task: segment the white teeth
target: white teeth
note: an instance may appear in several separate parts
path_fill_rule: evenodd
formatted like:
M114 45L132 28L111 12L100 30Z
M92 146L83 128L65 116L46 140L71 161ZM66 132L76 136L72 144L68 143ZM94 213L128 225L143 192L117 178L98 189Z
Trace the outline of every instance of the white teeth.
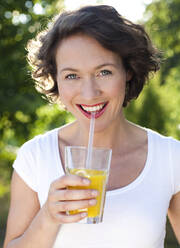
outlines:
M100 105L92 107L86 107L81 105L81 106L84 110L89 112L93 112L101 110L104 106L106 104L100 104Z

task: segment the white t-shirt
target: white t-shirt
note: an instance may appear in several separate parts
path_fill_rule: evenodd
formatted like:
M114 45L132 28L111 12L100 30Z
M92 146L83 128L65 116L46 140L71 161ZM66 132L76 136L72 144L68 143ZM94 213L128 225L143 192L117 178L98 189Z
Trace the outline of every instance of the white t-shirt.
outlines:
M164 244L166 220L167 212L171 198L175 194L180 191L180 142L169 137L165 137L149 129L146 129L148 137L148 154L146 163L144 168L140 175L131 183L125 187L107 192L104 212L103 223L92 225L76 223L72 224L65 224L61 227L53 248L122 248L163 248ZM51 182L64 174L60 158L58 144L58 128L48 132L43 135L39 135L24 144L19 150L17 158L13 165L14 169L30 188L37 192L41 206L45 203Z

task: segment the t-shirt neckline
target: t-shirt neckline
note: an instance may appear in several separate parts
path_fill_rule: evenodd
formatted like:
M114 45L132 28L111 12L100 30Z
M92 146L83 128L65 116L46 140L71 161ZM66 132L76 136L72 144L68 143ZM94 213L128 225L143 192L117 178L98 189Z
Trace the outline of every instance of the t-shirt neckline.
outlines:
M136 177L132 182L125 186L117 189L109 190L106 192L107 196L111 195L115 195L117 194L126 192L126 191L134 189L134 188L142 182L150 168L152 156L152 138L151 131L147 128L142 128L146 131L147 135L148 143L148 148L146 161L144 167L139 176ZM59 136L59 131L61 128L61 127L54 130L56 131L54 137L55 146L55 150L56 164L58 172L60 175L64 175L65 172L64 171L63 166L61 160L59 149L59 144L58 140Z

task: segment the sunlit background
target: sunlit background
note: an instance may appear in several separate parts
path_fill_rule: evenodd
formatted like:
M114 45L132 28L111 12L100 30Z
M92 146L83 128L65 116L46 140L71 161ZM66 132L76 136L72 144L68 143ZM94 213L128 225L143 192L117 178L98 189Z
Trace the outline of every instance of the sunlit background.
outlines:
M66 9L71 10L72 10L84 5L88 5L97 4L97 3L110 5L116 8L121 15L132 21L136 21L140 19L142 19L144 10L145 10L146 5L152 2L152 0L106 0L102 1L94 0L85 0L87 1L81 0L73 0L75 1L69 0L65 0L65 3Z
M98 4L105 4L110 5L116 8L119 13L128 19L132 21L145 20L146 18L143 14L145 10L146 6L152 2L152 0L133 0L135 1L129 0L85 0L87 1L81 0L64 0L64 5L66 10L73 10L79 8L80 6ZM31 19L31 15L27 14L21 13L17 10L12 11L14 12L7 11L5 12L5 16L7 19L11 19L13 24L15 25L24 24L28 23ZM43 9L42 3L38 2L33 5L32 1L26 1L25 4L26 8L30 9L32 8L34 13L37 15L43 15L47 12L47 7ZM30 28L29 32L34 32L36 28Z

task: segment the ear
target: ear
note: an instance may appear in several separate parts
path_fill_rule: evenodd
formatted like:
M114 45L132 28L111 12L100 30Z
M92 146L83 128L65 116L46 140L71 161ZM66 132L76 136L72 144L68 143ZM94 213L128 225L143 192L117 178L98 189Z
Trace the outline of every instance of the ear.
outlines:
M127 82L131 80L133 75L131 71L129 69L126 73L126 82Z

